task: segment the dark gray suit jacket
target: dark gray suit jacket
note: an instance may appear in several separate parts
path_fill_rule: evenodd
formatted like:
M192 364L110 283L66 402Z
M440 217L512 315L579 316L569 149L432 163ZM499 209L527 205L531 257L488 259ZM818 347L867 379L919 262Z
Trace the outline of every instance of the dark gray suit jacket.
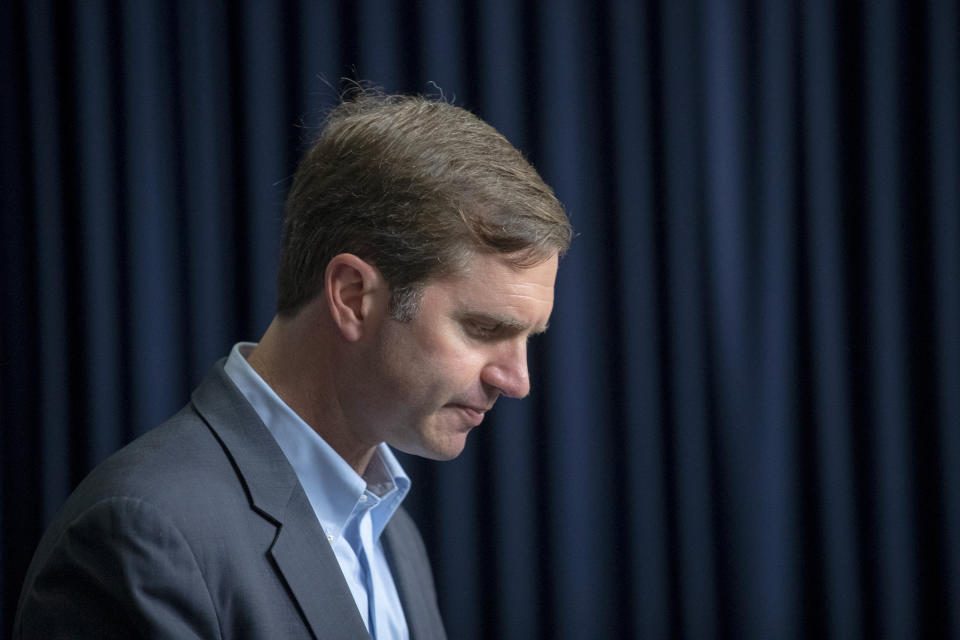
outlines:
M193 393L192 402L167 422L134 441L95 469L70 497L40 543L26 576L14 630L14 638L310 638L340 640L369 638L333 552L289 463L263 423L223 371L223 360ZM400 508L384 532L384 543L412 638L422 640L445 638L428 561L421 537L410 517Z

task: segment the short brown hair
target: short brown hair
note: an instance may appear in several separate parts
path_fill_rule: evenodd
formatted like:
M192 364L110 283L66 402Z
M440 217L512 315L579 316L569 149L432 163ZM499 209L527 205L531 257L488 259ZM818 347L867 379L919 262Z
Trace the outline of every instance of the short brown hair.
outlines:
M416 312L420 292L429 279L459 273L473 253L501 253L516 267L531 266L567 250L572 233L566 214L551 190L525 158L501 134L470 112L445 102L417 96L387 96L361 91L331 111L317 141L300 162L287 200L278 284L278 313L292 316L322 290L326 266L337 253L353 253L375 265L391 286L391 313L400 320L409 320Z

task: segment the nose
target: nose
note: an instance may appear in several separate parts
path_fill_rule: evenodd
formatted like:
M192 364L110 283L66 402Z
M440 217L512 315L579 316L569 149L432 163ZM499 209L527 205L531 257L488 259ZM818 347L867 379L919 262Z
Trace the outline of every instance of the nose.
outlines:
M490 362L484 368L482 372L482 381L486 384L495 388L508 397L517 398L522 398L529 394L530 388L529 375L527 365L527 356L525 340L498 345L497 350Z

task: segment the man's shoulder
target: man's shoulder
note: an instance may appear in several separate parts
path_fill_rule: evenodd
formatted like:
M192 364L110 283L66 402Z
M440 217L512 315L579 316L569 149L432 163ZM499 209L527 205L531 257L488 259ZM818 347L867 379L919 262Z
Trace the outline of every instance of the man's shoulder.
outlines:
M180 624L180 610L202 615L210 626L199 636L216 637L217 624L250 623L241 612L230 613L231 598L241 598L251 611L262 611L264 602L283 613L285 600L275 598L276 589L262 592L256 587L277 580L270 565L260 561L276 534L276 525L251 508L250 498L227 449L191 404L167 421L139 437L97 466L69 497L39 543L25 579L20 608L27 611L23 628L44 628L50 602L90 602L92 614L78 613L77 618L103 615L109 624L144 620L124 617L131 610L136 616L157 614L156 624ZM66 610L56 618L60 624L73 614ZM149 597L142 594L157 596L164 602L155 607ZM217 616L221 614L234 616L227 622ZM178 603L172 612L167 597ZM79 598L76 591L85 589L84 598Z
M162 487L157 487L156 480L162 478L169 484L176 486L193 479L195 475L217 470L218 466L214 463L225 456L223 448L207 424L197 413L192 404L188 404L176 414L160 425L146 432L116 452L95 468L84 482L94 489L120 491L144 491L148 493Z
M194 518L208 512L213 496L222 501L232 495L237 500L246 500L228 454L209 427L190 404L169 419L135 439L94 468L69 497L57 518L63 525L70 522L95 505L116 500L142 501L179 520L183 516Z
M228 403L234 401L222 387L222 367L219 363L194 393L194 398L166 421L144 433L114 453L92 470L80 485L71 500L75 499L77 494L89 501L105 497L128 497L161 499L179 491L192 492L216 488L218 478L236 479L229 462L229 453L216 434L216 425L211 425L210 420L216 421L220 416L219 408L203 412L196 400L197 393L205 389L207 398Z

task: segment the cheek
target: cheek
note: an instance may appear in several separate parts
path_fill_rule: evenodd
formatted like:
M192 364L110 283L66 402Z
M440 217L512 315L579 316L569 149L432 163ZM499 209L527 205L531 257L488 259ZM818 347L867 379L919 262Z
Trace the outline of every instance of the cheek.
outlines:
M476 353L468 351L463 351L455 354L448 360L447 364L450 374L459 378L472 377L478 374L483 365L484 360Z
M419 405L427 402L424 397L435 393L435 388L444 376L438 374L438 365L444 358L437 345L428 345L407 335L384 344L384 355L380 363L380 370L374 373L402 404Z
M451 331L432 330L414 333L401 347L402 352L401 356L407 362L423 368L425 373L431 371L444 371L449 372L456 369L461 364L465 364L466 351L463 347L462 338Z
M478 379L484 361L482 351L470 345L461 333L453 328L422 327L406 333L397 333L387 338L383 345L384 355L384 375L390 379L390 387L406 392L410 401L419 398L429 402L424 396L429 396L434 400L453 394L459 394L467 389Z
M462 398L465 394L470 395L479 377L479 368L475 359L460 351L452 350L432 349L428 351L419 351L401 362L406 372L404 387L410 400L427 408L445 404L456 398Z

